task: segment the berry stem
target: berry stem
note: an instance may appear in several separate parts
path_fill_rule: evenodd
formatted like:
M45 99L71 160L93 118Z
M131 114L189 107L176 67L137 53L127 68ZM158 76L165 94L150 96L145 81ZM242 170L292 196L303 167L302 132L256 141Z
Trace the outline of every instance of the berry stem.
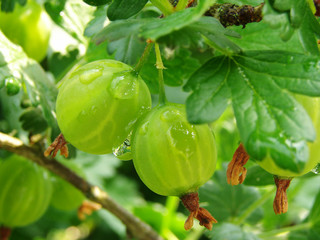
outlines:
M152 4L160 10L163 14L165 16L172 14L174 12L174 8L171 4L169 0L150 0Z
M179 0L175 8L175 11L179 11L185 9L187 6L189 2L189 0Z
M165 93L164 82L163 73L163 69L165 69L165 68L162 61L161 54L160 50L159 45L158 43L155 43L156 62L156 68L158 69L159 85L159 104L161 105L165 105L167 101Z
M148 40L147 39L147 44L142 55L139 60L137 64L134 68L134 71L138 74L148 58L149 55L151 51L154 44L152 41Z

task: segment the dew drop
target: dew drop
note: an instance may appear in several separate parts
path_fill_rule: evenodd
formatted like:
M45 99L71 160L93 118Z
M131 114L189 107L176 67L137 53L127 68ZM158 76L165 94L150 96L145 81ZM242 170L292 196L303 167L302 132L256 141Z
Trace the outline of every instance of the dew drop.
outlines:
M317 166L311 170L312 172L316 174L320 174L320 163L318 164L317 165Z
M113 148L113 155L122 160L130 160L132 159L131 146L130 141L131 137L131 133L126 140L118 147L117 148Z
M109 88L110 93L116 98L121 99L127 99L131 98L138 93L138 82L135 76L133 76L131 71L125 71L127 72L123 72L115 74L114 75L112 81Z

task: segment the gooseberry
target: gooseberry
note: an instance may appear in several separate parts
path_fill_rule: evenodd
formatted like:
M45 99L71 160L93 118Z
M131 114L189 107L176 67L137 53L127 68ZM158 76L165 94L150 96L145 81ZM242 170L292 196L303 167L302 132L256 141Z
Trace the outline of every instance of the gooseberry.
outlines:
M24 50L29 57L34 59L37 61L41 61L46 56L48 47L51 30L51 21L49 16L43 8L34 0L28 0L25 6L21 6L18 4L16 4L13 12L5 13L7 12L0 12L0 29L6 36L9 39L13 42L20 45Z
M77 209L82 203L85 199L84 195L81 192L68 182L58 176L54 176L53 178L52 176L53 188L53 192L51 201L51 205L57 209L67 211L69 211ZM79 175L79 176L84 177L85 175L81 168L71 161L60 159L59 161L73 171Z
M117 147L124 142L131 131L138 118L151 107L151 98L149 90L147 86L131 67L121 62L113 60L99 60L82 66L73 71L64 81L59 91L56 103L56 111L58 124L65 139L77 148L88 153L99 154L105 154L110 153Z
M171 103L156 107L144 116L138 123L132 135L132 155L135 168L139 176L146 186L156 193L165 196L178 196L191 214L185 224L185 229L190 229L193 224L193 217L198 219L201 225L211 229L212 223L217 221L204 209L199 207L197 190L202 185L212 176L216 166L217 153L213 133L207 124L199 125L192 125L187 121L185 109L184 105Z
M52 188L51 181L47 172L47 171L30 161L16 155L13 155L1 163L0 172L0 225L3 225L7 227L18 227L27 225L39 219L45 212L50 202L52 193Z

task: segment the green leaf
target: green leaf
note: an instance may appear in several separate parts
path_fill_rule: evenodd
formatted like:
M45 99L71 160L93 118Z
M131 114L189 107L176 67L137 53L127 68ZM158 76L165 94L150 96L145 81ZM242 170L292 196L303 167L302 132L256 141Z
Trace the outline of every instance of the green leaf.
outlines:
M282 39L286 40L290 39L294 31L297 30L301 44L306 51L314 55L319 55L320 53L318 47L317 40L320 36L320 25L310 7L308 0L292 1L282 1L276 0L272 1L268 0L267 3L267 13L265 19L272 24L273 24L274 15L279 15L279 11L284 16L283 21L281 25L282 29Z
M22 6L24 6L26 4L27 0L2 0L0 1L1 5L0 3L1 9L1 11L6 12L11 12L13 11L15 7L15 3L17 2L18 3Z
M166 35L174 31L181 29L198 20L204 13L215 1L211 0L206 1L202 0L196 7L192 8L188 8L184 10L175 13L165 18L159 19L155 19L151 22L142 26L141 31L141 36L147 39L155 40L162 36Z
M33 60L28 58L21 48L13 44L0 32L0 79L5 79L13 77L23 86L29 98L34 106L41 105L44 115L49 124L53 126L57 123L53 114L53 110L55 105L55 100L57 92L56 87L51 83L46 74L43 70L38 63Z
M226 221L240 216L251 204L260 198L260 194L255 188L247 186L242 185L236 186L232 186L227 183L225 171L216 171L211 180L210 180L199 189L200 203L203 203L203 206L220 222ZM262 217L262 208L258 208L248 217L247 222L254 224L259 221Z
M57 0L53 1L47 1L44 6L48 13L55 23L63 29L82 44L87 44L87 39L83 35L84 30L89 21L91 20L94 13L95 8L87 5L81 1L75 0Z
M98 186L103 186L106 179L110 179L116 176L116 170L119 166L121 164L120 160L111 154L103 155L94 155L83 152L78 150L77 153L77 157L76 162L82 166L85 170L85 173L88 180L89 181L93 184L100 185Z
M193 58L190 51L184 48L180 48L173 50L165 49L162 52L162 58L164 65L166 69L163 71L165 84L171 86L181 86L191 75L200 65L197 59ZM143 67L140 74L143 79L147 84L150 90L154 93L158 93L158 71L155 67L156 59L154 51L152 51L149 56L147 63Z
M229 36L237 38L241 37L238 33L228 29L224 28L221 24L216 18L210 17L201 17L196 21L181 29L170 32L170 34L160 37L158 40L159 43L164 43L172 48L178 46L185 46L183 47L195 46L199 48L203 48L203 39L204 36L207 42L207 43L213 47L225 52L234 52L238 53L242 49L235 44L226 37Z
M113 1L111 0L83 0L84 2L92 6L101 6L109 3Z
M309 217L309 221L310 221L314 224L320 225L320 190L319 188L318 194L317 194L313 204L313 206L310 212Z
M303 107L290 95L288 91L313 96L319 96L320 90L319 57L280 51L249 51L235 56L231 59L223 56L215 57L202 66L189 80L184 89L193 91L187 101L188 120L193 123L201 123L213 121L219 117L227 105L228 97L231 96L232 104L241 138L250 156L255 159L259 160L270 154L276 164L283 168L298 172L302 169L308 157L308 151L306 140L311 141L315 138L314 128L308 115Z
M88 37L91 37L101 31L105 25L107 21L106 8L104 7L100 7L99 9L98 7L94 13L94 17L87 25L84 32L84 35Z
M258 165L253 165L255 166L249 167L247 168L247 172L246 177L243 183L246 185L253 186L261 186L272 185L274 184L274 180L273 175L269 173L262 168Z
M110 6L108 7L107 14L108 18L112 21L122 19L126 19L131 17L139 12L145 5L148 1L149 0L114 0Z
M241 34L241 38L234 38L231 40L244 50L280 50L291 51L294 49L295 52L304 53L304 50L300 43L299 37L297 32L294 32L290 40L285 42L280 38L281 30L280 28L273 28L263 20L258 23L247 24L245 28L243 29L239 27L232 27L231 29Z
M19 121L22 122L22 128L26 131L30 132L33 134L41 133L42 132L47 129L48 125L46 120L44 119L43 114L40 108L38 108L30 107L23 112L19 118Z
M223 223L217 225L213 227L213 231L207 233L208 237L213 240L259 240L259 238L253 234L251 233L246 232L239 226L229 223Z
M211 122L219 118L226 108L228 104L228 99L230 96L230 92L227 86L226 82L229 75L230 68L229 63L230 60L224 56L220 56L212 59L205 64L193 74L187 83L183 88L187 91L193 90L192 94L188 98L186 102L188 120L192 123L198 124L207 122Z

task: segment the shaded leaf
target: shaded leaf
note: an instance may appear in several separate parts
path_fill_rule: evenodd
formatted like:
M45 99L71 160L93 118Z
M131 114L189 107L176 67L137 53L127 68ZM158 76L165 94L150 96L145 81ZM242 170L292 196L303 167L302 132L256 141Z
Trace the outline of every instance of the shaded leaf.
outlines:
M107 14L108 18L112 21L122 19L126 19L138 13L145 5L148 1L149 0L114 0L110 6L108 7Z
M30 132L33 134L35 134L43 132L48 126L47 121L44 119L43 114L40 108L38 108L30 107L23 112L19 118L19 120L22 124L22 128L26 131Z
M1 7L1 11L6 12L12 12L14 10L15 6L16 3L21 4L19 5L24 6L26 4L27 0L1 0L0 2Z
M162 58L164 65L166 69L163 71L165 84L171 86L181 86L191 75L200 65L197 59L191 56L191 52L187 49L183 48L173 50L167 49L162 50ZM156 60L155 54L153 50L148 58L148 62L144 65L140 73L140 74L144 80L148 85L149 89L154 93L158 93L158 71L155 66ZM170 53L165 53L168 51Z
M314 201L313 206L310 212L309 217L309 222L310 220L313 224L317 225L316 224L320 226L320 190L319 190ZM320 232L319 230L319 234L320 236Z
M320 53L318 47L317 40L320 36L320 24L317 20L313 13L308 0L294 1L282 1L276 0L272 1L268 0L267 3L267 11L265 19L270 23L274 25L274 16L283 15L283 21L281 25L280 24L282 33L281 36L284 40L290 39L294 31L298 31L299 37L301 44L306 51L314 55L319 55Z
M246 177L243 183L246 185L253 186L261 186L272 185L274 184L274 180L273 175L269 173L259 166L257 165L253 165L255 166L249 167L247 168L247 172Z
M215 240L259 240L260 238L251 233L246 232L239 226L234 225L230 223L223 223L215 226L212 232L207 233L210 239Z
M0 32L0 79L11 77L13 77L21 83L24 87L25 85L26 92L33 105L37 106L40 104L43 110L44 116L50 125L54 126L56 122L53 112L57 90L55 86L48 79L46 74L43 70L38 63L33 60L28 58L21 48L13 44Z
M200 203L203 203L205 208L220 222L226 221L231 219L235 217L239 217L251 204L260 198L260 194L255 188L247 186L242 185L236 186L232 186L227 183L225 171L216 171L211 179L204 186L200 187L199 191ZM262 208L258 208L248 217L247 222L254 224L259 221L262 217Z
M107 4L113 1L111 0L83 0L84 2L92 6L99 6Z

